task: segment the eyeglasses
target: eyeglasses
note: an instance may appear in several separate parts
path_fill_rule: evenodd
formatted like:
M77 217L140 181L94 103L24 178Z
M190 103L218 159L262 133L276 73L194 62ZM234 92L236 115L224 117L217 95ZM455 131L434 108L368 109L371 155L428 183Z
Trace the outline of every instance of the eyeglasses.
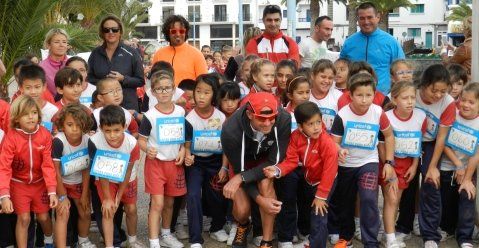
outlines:
M114 96L118 94L121 94L122 92L122 88L117 88L119 89L112 90L102 93L99 94L102 95L107 95Z
M120 28L106 28L106 27L102 29L103 33L118 33L120 30Z
M178 33L180 34L184 34L186 33L186 29L170 29L170 34L174 35Z
M157 88L153 88L153 91L158 94L163 93L169 93L173 91L173 87L166 87L162 88L161 87Z
M397 71L395 74L398 76L400 76L408 74L413 74L414 72L414 70L400 70L402 71Z

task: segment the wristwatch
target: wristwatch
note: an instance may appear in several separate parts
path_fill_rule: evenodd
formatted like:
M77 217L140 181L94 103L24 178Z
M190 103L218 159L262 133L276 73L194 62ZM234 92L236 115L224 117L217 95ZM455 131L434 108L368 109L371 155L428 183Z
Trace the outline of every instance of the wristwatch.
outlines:
M63 195L59 196L58 200L60 201L58 202L63 202L67 197L67 195Z
M388 164L392 166L393 167L395 167L395 162L391 160L385 160L384 164Z

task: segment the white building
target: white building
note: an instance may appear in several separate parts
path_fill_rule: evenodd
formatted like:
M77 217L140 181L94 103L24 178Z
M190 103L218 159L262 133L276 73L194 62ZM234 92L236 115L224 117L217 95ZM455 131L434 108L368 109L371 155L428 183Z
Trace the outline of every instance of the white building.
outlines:
M218 49L223 45L236 45L239 36L238 31L238 0L148 0L153 3L149 13L150 18L146 22L139 25L138 29L145 34L144 40L155 40L164 41L161 32L161 27L163 19L171 14L183 15L190 23L189 42L199 47L203 45L211 45L214 49ZM415 7L394 9L390 14L388 31L400 41L414 38L414 42L432 48L440 45L442 37L447 34L447 24L445 17L447 7L453 0L411 0ZM264 27L261 20L264 7L269 4L280 4L282 0L243 0L243 13L244 29L250 26L257 26L263 29ZM341 45L347 37L348 31L347 9L345 5L333 1L333 12L334 30L330 44ZM308 36L311 19L309 7L309 0L302 0L296 7L296 40L299 41ZM283 15L282 28L286 33L288 16L286 6L282 5ZM327 1L322 1L326 3L320 5L320 15L328 15Z

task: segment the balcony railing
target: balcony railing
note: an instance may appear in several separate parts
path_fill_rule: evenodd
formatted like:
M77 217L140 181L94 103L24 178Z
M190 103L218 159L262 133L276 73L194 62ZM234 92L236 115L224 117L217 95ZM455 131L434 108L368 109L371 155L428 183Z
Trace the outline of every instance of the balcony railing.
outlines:
M228 20L228 15L213 15L212 18L213 21L216 22L227 22Z

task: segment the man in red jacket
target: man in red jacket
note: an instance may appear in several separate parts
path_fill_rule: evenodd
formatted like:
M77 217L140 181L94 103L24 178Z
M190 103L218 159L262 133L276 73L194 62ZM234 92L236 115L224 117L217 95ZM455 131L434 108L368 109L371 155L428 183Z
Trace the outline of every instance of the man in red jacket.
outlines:
M304 166L306 183L316 187L315 195L311 194L311 202L309 203L313 208L311 212L311 228L309 238L310 244L304 247L326 247L326 243L328 235L327 223L328 203L338 169L338 150L336 145L332 139L322 126L322 117L318 106L311 102L306 102L296 107L294 114L298 127L291 135L289 145L287 149L286 157L281 163L276 166L272 165L263 169L265 176L269 178L279 178L284 176L294 170L301 162Z
M300 64L299 49L297 43L290 37L283 34L281 30L281 20L282 22L281 8L277 5L267 5L263 12L263 22L265 26L265 30L262 34L251 39L246 46L246 55L255 54L262 58L265 58L275 63L277 63L285 59L293 59L298 67Z

